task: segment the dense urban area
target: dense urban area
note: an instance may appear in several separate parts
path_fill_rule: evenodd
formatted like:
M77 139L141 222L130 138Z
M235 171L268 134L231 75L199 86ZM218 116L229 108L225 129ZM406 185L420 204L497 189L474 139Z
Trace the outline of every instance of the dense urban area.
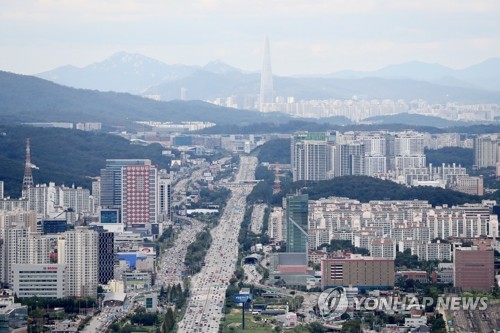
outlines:
M283 76L272 75L270 38L265 38L262 49L240 48L236 42L222 49L213 39L198 37L197 43L208 41L218 47L217 54L246 53L263 60L261 72L244 71L216 60L204 66L167 64L138 54L120 52L103 61L83 67L68 65L31 76L0 71L0 333L235 333L239 332L342 333L500 333L500 57L458 70L421 62L393 65L371 72L342 71L330 74ZM140 45L154 39L153 49L172 33L193 57L206 50L190 47L183 30L201 30L202 12L217 8L218 1L179 2L166 19L162 14L163 1L148 1L159 11L146 16L142 1L120 1L120 12L102 24L97 17L114 4L76 1L35 1L41 9L57 5L61 18L68 6L86 18L85 30L96 30L108 37L116 30L125 37ZM381 52L393 43L388 41L356 49L356 57L339 44L326 45L318 40L311 48L298 46L274 62L279 66L309 53L326 60L330 47L346 58L387 58ZM24 37L53 21L43 10L27 14L2 8L0 20L35 19L38 25L22 27ZM288 0L279 7L298 33L304 28L294 20L308 14L314 2L298 7ZM240 10L237 18L216 31L206 30L220 40L239 37L232 25L253 23ZM312 25L322 26L339 19L329 15L330 1L319 1L322 19ZM75 40L83 31L72 29L69 18L52 30L67 30ZM154 32L139 32L143 14L154 26ZM280 51L295 43L281 36L275 45ZM491 39L471 38L474 51ZM133 22L134 32L118 29L124 20ZM347 9L342 25L355 26ZM215 16L222 22L231 0ZM395 15L386 22L410 20L408 16ZM431 53L439 43L428 42L424 52ZM404 36L415 29L388 29ZM12 23L0 22L0 30L9 31ZM23 45L23 38L15 34L8 38ZM474 2L467 11L485 10ZM335 1L335 10L351 2ZM446 44L457 58L462 52ZM50 58L43 51L31 57ZM103 36L99 49L102 54L106 42ZM176 27L186 20L190 29ZM361 25L377 28L368 19ZM1 35L0 54L6 53ZM77 48L68 47L74 53L87 53ZM446 14L435 14L441 24ZM41 36L33 45L46 43ZM344 34L333 28L328 34Z
M500 173L498 134L431 133L412 131L301 131L290 134L221 135L167 132L159 125L146 132L125 135L130 149L150 147L150 137L171 140L159 154L146 158L107 159L100 172L87 178L90 187L37 182L37 143L27 137L24 142L24 177L18 181L21 197L8 197L9 189L0 181L0 212L2 232L2 283L4 288L0 321L11 327L28 327L30 331L73 332L230 332L243 330L242 316L245 311L245 330L256 332L282 331L305 332L393 332L442 332L449 330L468 332L490 332L498 328L500 308L499 275L500 264L497 192ZM322 292L341 285L351 304L338 316L326 316L318 300ZM413 297L418 301L413 306L397 308L355 307L363 299L404 301ZM437 300L447 298L485 298L487 308L449 306ZM3 140L19 135L19 128L4 127ZM64 130L91 136L97 124L86 124L87 131ZM428 298L435 301L428 304L418 303ZM55 129L43 129L46 135ZM203 124L190 124L198 129Z

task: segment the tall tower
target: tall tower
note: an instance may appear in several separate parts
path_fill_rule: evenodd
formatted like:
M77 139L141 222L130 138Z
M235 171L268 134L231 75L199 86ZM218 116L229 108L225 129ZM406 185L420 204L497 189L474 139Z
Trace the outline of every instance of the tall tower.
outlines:
M259 111L263 112L265 103L273 103L273 97L274 93L273 88L273 83L270 54L269 39L270 38L266 37L264 51L264 56L262 69L261 73L260 94L259 103Z
M25 165L23 181L22 195L23 197L27 197L29 188L33 187L33 181L32 168L33 166L31 162L30 149L30 140L28 137L26 140L26 154Z
M286 251L290 253L307 253L308 247L308 194L300 195L293 196L289 194L286 198L286 210L285 214L286 220Z

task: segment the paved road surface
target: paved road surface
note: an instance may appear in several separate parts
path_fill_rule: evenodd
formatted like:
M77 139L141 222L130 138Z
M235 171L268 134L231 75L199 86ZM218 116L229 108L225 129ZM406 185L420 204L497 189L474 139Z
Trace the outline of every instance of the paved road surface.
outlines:
M246 197L251 191L254 185L247 185L236 187L230 187L231 195L221 218L219 225L212 229L212 244L206 256L205 264L200 273L195 275L191 281L191 293L184 318L179 324L178 333L184 333L198 332L203 333L218 332L225 296L226 289L236 267L236 262L238 254L238 236L240 225L243 219L246 203ZM239 171L236 177L236 182L242 179L253 180L257 161L255 157L241 157Z

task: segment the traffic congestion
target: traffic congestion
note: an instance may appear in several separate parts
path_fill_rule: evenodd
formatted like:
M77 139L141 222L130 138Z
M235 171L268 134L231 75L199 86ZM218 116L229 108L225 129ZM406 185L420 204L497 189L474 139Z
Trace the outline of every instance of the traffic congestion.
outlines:
M178 327L178 332L218 332L220 321L223 315L223 309L226 289L235 270L238 253L238 236L240 225L244 216L247 195L251 192L254 184L245 184L240 186L231 186L231 195L218 225L212 231L212 244L206 256L205 263L200 273L196 274L191 280L191 294L189 298L185 315ZM235 183L242 181L253 180L257 161L256 157L241 157L239 170L235 178Z

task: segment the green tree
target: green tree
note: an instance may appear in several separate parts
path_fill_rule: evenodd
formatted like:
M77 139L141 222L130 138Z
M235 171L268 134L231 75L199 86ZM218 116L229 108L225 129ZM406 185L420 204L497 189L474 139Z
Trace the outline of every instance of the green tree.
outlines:
M308 331L311 333L323 333L327 332L326 328L318 322L313 322L307 325L307 327Z

